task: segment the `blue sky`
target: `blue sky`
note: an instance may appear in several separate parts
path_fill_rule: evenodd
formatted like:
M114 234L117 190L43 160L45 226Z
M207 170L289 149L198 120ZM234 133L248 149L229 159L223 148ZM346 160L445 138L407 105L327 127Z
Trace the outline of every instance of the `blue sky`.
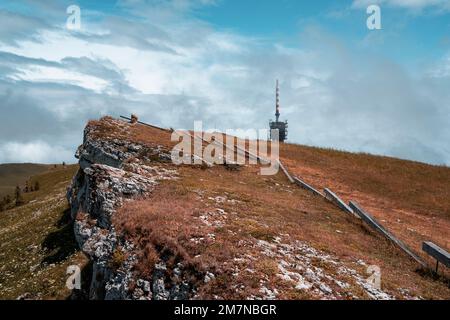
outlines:
M220 1L215 5L207 6L195 11L195 16L210 23L218 28L226 29L247 35L284 41L291 46L302 47L301 35L305 27L312 25L316 25L336 35L343 41L357 49L360 43L373 31L369 31L366 26L366 20L368 16L364 7L352 7L353 1L339 1L331 0L309 1L288 0L274 1L264 1L252 0L238 1ZM406 8L382 5L382 24L384 30L376 31L383 39L383 43L376 42L368 48L375 52L394 58L413 63L418 63L439 57L446 53L450 46L450 15L434 6L421 8L419 11Z
M450 164L450 20L450 0L331 0L310 1L288 0L181 0L59 1L0 1L0 111L7 115L0 119L0 162L74 162L73 153L81 139L82 128L87 120L107 114L113 115L137 113L146 121L173 128L192 128L194 120L203 120L206 126L216 126L220 129L235 128L265 128L269 118L273 117L274 79L280 79L282 116L290 121L289 142L386 155L438 164ZM66 28L66 7L76 3L81 9L82 29L73 31ZM368 30L366 9L369 4L378 4L381 9L382 30ZM12 130L25 121L27 127L19 132Z

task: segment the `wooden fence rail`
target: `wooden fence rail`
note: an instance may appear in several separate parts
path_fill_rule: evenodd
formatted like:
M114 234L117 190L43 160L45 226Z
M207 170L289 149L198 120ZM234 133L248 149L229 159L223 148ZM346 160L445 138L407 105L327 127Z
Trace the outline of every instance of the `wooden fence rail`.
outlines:
M397 246L410 257L422 266L426 268L427 264L409 248L401 241L398 239L381 225L378 221L365 211L355 202L350 201L349 205L353 210L353 211L359 215L361 219L371 227L380 233Z
M282 163L281 161L278 161L279 166L288 179L291 183L295 183L295 180L294 179L283 164Z
M144 122L138 121L137 122L137 123L153 128L160 130L167 131L171 131L168 129L164 128L149 124ZM131 118L126 117L121 115L120 118L125 119L131 121Z
M324 195L314 188L305 182L300 179L296 177L293 178L296 184L305 189L311 192L316 195L323 197L324 197Z
M450 254L442 248L431 242L423 242L422 249L425 252L429 255L436 259L436 268L435 270L437 274L438 270L439 262L443 263L446 267L450 267Z
M360 217L356 214L354 212L350 207L333 192L330 189L326 188L324 190L325 198L335 204L344 211L358 218Z

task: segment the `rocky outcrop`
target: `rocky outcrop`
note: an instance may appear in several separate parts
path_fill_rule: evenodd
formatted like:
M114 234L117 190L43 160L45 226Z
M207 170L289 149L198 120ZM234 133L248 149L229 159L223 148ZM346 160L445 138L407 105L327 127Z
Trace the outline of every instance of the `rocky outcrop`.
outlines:
M83 144L77 149L75 156L79 161L80 167L83 169L89 167L93 164L103 164L115 168L121 168L124 162L128 159L139 157L144 161L149 161L156 156L163 160L170 160L170 154L166 152L162 146L154 146L150 147L115 138L107 139L108 140L94 138L97 132L95 127L86 126L84 133ZM126 130L125 123L124 123L110 119L107 121L112 121L114 125L121 127L122 131Z
M152 166L146 165L157 155L160 160L170 159L170 155L162 146L151 147L103 136L99 138L97 127L88 125L85 130L83 145L78 148L76 156L79 160L80 168L68 190L67 196L71 209L71 214L74 221L74 233L80 248L89 256L93 263L93 271L89 294L89 299L153 299L152 283L143 279L134 279L132 269L137 257L133 254L133 245L118 235L111 223L111 218L122 203L124 199L143 196L151 192L161 179L173 179L176 175L176 171L165 169L156 165ZM108 118L109 125L115 126L124 132L130 124Z

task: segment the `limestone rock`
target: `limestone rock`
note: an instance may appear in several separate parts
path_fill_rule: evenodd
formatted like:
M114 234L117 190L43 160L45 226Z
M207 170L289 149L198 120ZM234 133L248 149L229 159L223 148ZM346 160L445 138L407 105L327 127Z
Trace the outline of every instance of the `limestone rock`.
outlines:
M119 237L111 224L111 218L122 204L124 198L132 198L147 194L153 190L160 180L176 178L177 171L145 165L157 156L158 160L170 159L170 154L160 146L150 147L116 139L100 138L94 128L88 125L85 130L83 143L76 152L76 156L79 160L80 168L67 192L67 198L69 202L74 223L74 229L75 237L80 247L89 257L93 263L93 273L89 293L89 299L167 299L171 295L164 287L164 273L158 272L154 276L152 282L144 279L134 279L133 266L136 261L136 257L133 253L133 246L125 240ZM112 268L111 260L115 250L122 250L126 258L118 268ZM128 124L109 118L110 125L120 126L121 130L125 130ZM132 291L130 283L136 283Z

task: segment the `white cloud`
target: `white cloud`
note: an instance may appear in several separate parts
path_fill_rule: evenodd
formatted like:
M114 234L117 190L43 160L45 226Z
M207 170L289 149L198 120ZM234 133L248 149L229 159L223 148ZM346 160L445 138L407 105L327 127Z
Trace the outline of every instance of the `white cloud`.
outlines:
M435 63L428 69L427 74L430 78L443 79L450 79L450 53L442 59Z
M381 5L385 5L391 7L403 8L408 9L415 10L415 11L424 9L429 8L433 8L441 10L450 10L450 2L447 0L354 0L352 6L355 8L366 8L370 5L376 4Z
M43 141L34 141L25 143L9 142L3 145L0 145L0 163L20 162L41 163L59 163L62 161L74 162L73 151L71 148L50 145Z
M92 90L96 92L100 92L106 89L108 84L108 80L101 79L83 74L75 72L68 70L63 70L59 68L38 66L39 67L35 67L31 66L26 68L18 69L21 75L12 77L13 79L17 80L21 80L37 82L56 82L69 84L76 85Z

